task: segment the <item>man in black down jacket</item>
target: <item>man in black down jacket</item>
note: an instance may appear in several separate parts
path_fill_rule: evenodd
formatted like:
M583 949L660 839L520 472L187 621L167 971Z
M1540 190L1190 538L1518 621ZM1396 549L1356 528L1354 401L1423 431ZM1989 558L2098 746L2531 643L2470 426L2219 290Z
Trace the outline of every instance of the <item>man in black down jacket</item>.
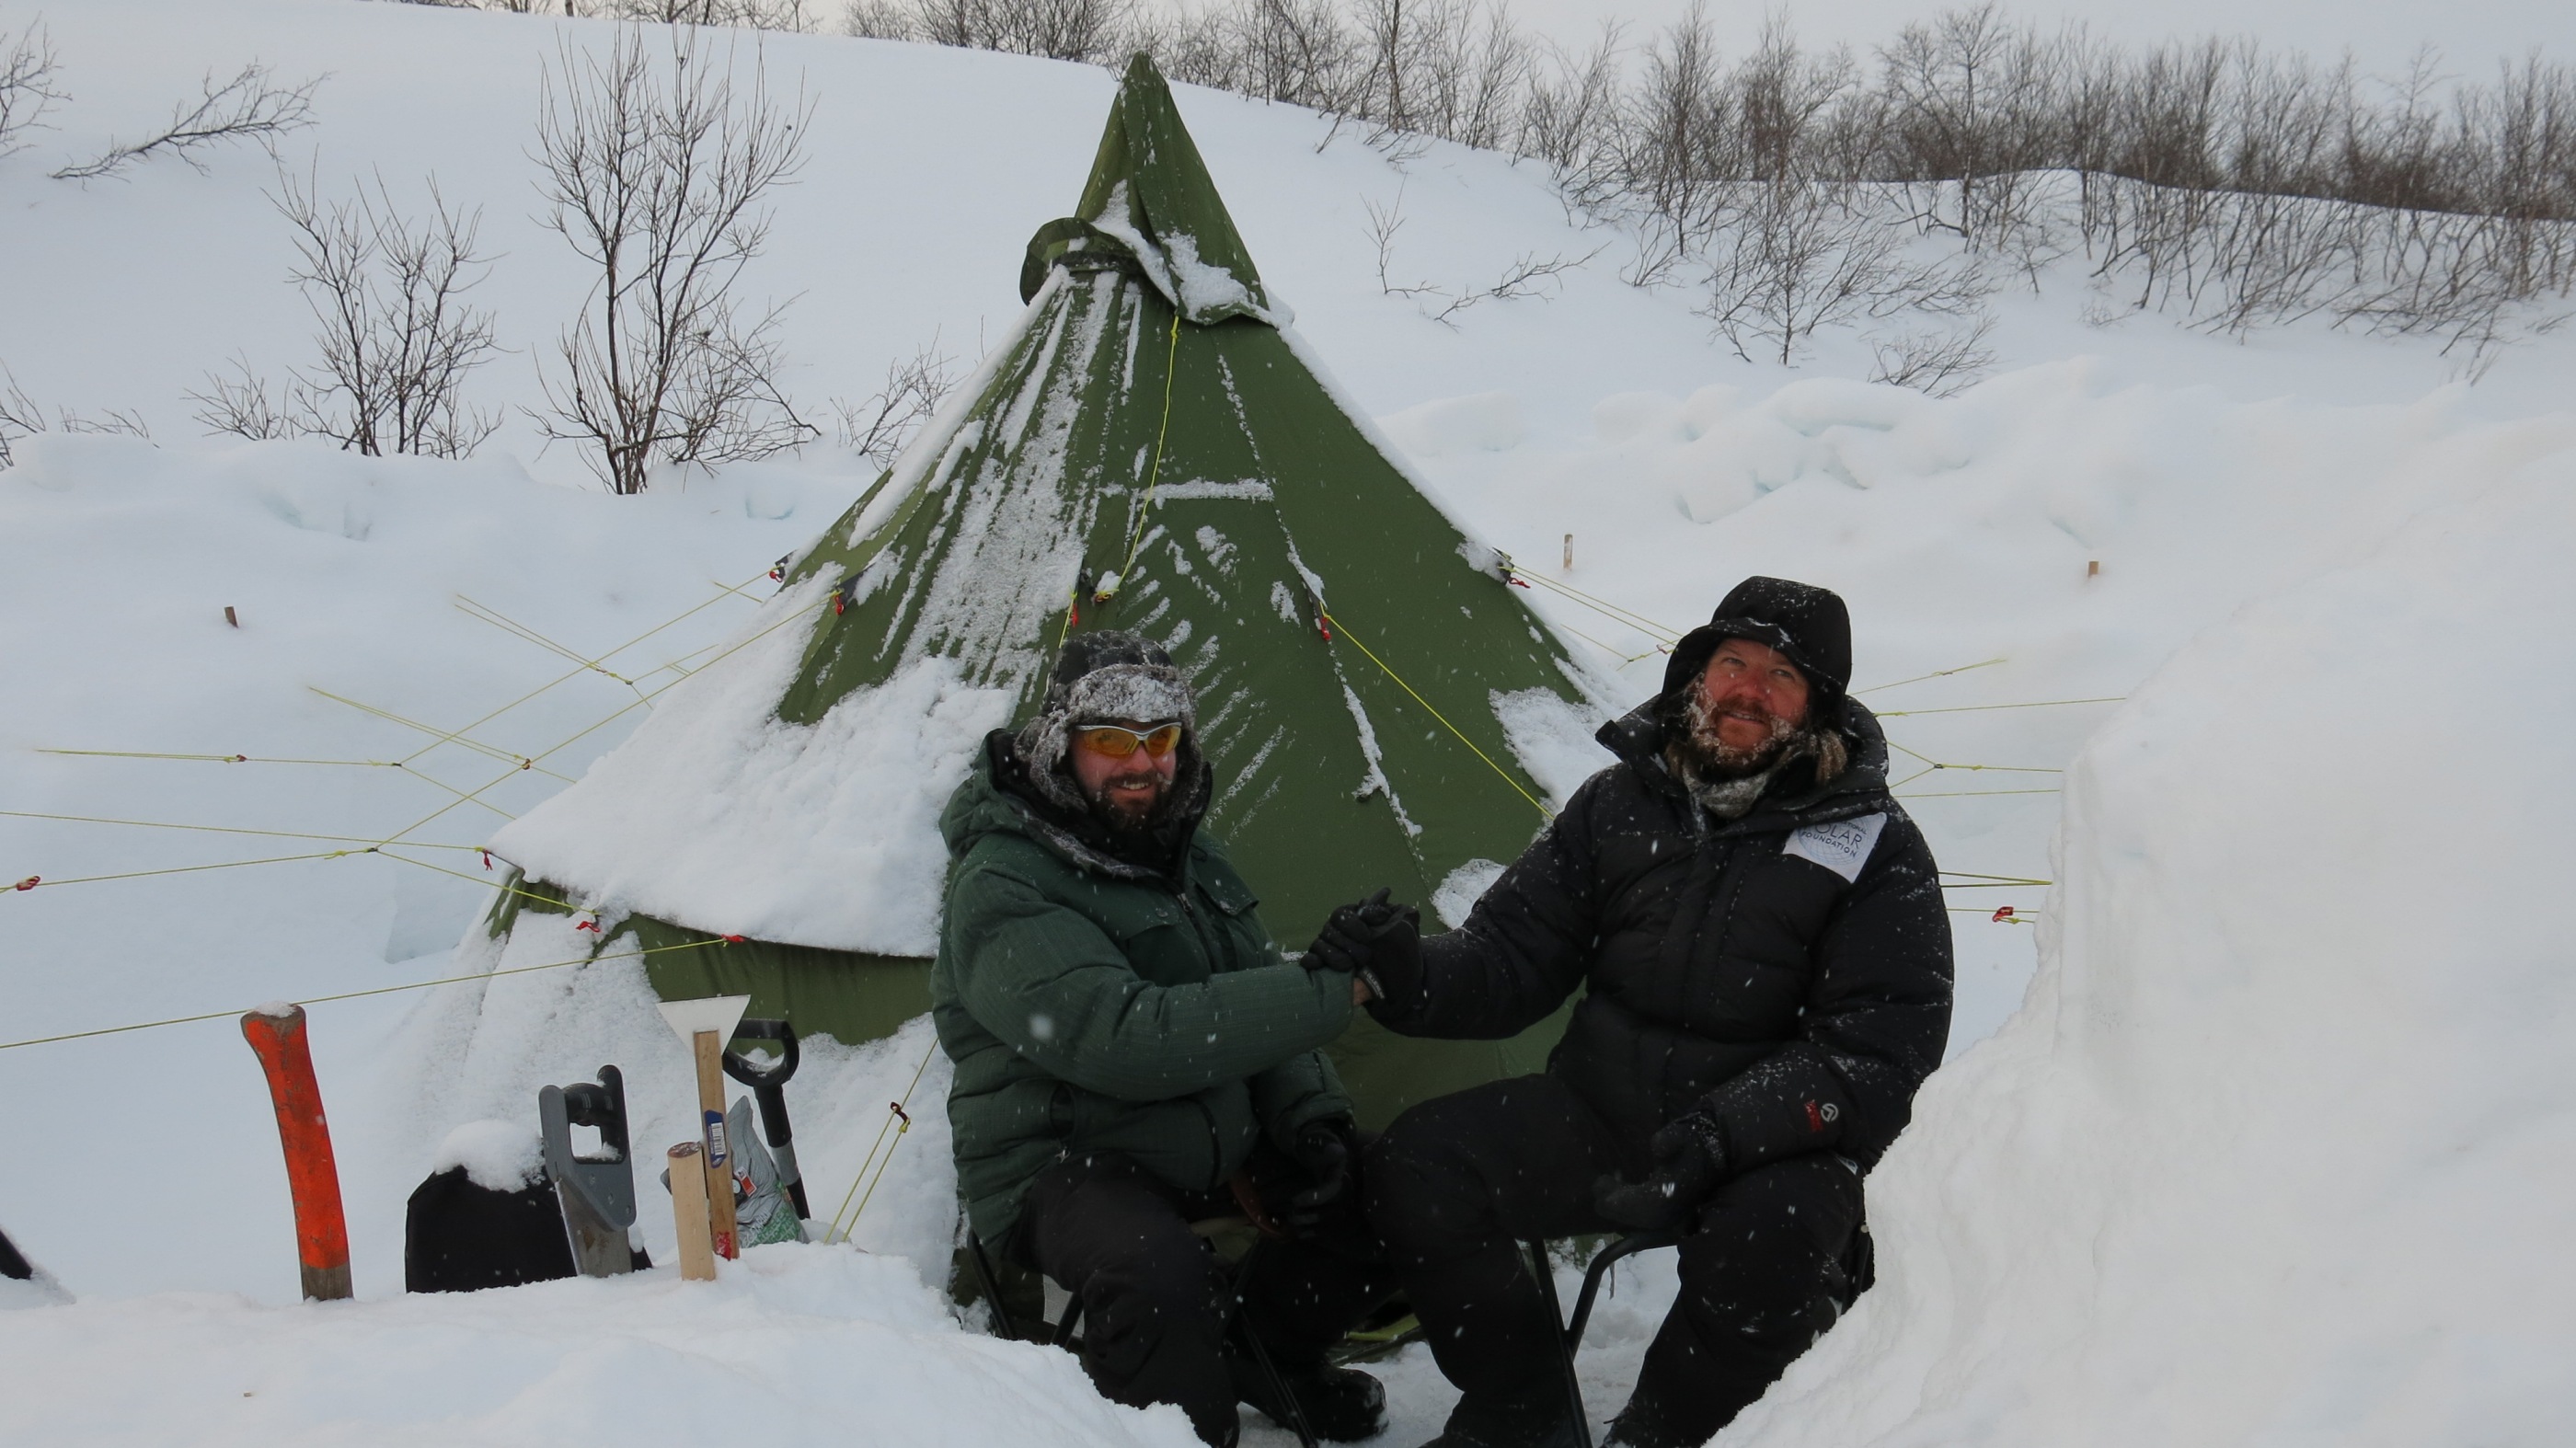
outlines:
M1494 1082L1408 1110L1367 1153L1369 1218L1390 1248L1440 1367L1462 1396L1435 1448L1535 1448L1574 1442L1542 1301L1519 1261L1514 1239L1640 1229L1680 1230L1680 1290L1609 1441L1635 1448L1701 1444L1764 1391L1867 1284L1861 1178L1908 1121L1913 1093L1942 1057L1951 1005L1952 945L1932 853L1886 788L1887 745L1871 712L1849 698L1850 630L1842 599L1823 588L1757 576L1728 593L1711 622L1676 645L1661 695L1598 733L1619 761L1594 776L1455 931L1422 940L1413 911L1375 901L1338 910L1307 958L1317 968L1355 969L1373 1015L1399 1033L1442 1038L1505 1038L1543 1018L1580 987L1585 993L1545 1074Z

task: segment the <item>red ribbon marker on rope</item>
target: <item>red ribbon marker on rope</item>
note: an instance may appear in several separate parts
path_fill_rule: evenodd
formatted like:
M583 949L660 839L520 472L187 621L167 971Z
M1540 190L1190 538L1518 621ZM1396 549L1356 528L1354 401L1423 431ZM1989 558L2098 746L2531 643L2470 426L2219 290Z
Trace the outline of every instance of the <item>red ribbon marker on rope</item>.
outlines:
M576 931L589 931L595 933L601 933L601 927L596 920L579 921L575 927Z
M1997 908L1991 918L1992 923L2017 923L2015 911L2015 907L2008 905Z
M11 889L20 892L29 891L41 884L42 876L32 875L16 883Z
M735 934L731 934L721 937L727 943L745 943L746 939L745 935Z
M488 849L483 849L481 853L483 867L487 872L493 869L492 859Z
M912 1121L908 1113L900 1102L889 1102L889 1110L901 1120L903 1130L907 1132Z

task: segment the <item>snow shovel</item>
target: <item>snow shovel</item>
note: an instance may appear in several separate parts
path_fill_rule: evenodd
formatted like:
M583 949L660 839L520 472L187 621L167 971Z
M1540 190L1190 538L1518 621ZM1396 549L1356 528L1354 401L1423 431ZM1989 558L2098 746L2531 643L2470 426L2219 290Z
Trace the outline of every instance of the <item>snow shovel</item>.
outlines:
M797 1037L788 1021L782 1019L746 1018L734 1028L734 1039L772 1040L782 1043L783 1055L773 1064L765 1066L728 1046L723 1057L724 1072L752 1090L759 1106L763 1134L774 1158L779 1183L788 1194L800 1219L812 1217L792 1142L793 1135L782 1088L793 1077L800 1059Z
M714 1254L727 1260L739 1257L735 1208L734 1162L728 1148L722 1065L723 1046L732 1037L751 998L746 994L685 1001L661 1001L657 1008L693 1055L702 1126L702 1156L707 1186L709 1226Z
M602 1065L597 1083L581 1082L568 1088L548 1085L538 1093L545 1167L556 1194L576 1267L585 1276L626 1274L635 1266L627 1232L637 1213L622 1074L615 1065ZM591 1126L600 1132L600 1152L583 1156L573 1153L571 1126Z

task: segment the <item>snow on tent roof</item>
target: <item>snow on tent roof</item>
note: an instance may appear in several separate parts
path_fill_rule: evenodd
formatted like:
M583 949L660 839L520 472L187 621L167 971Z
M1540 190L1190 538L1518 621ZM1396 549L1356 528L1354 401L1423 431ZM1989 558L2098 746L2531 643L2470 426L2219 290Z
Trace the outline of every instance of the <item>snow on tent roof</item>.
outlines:
M1454 912L1544 825L1543 790L1524 764L1589 733L1581 672L1508 585L1493 552L1461 535L1300 357L1156 71L1141 55L1129 67L1076 217L1048 223L1030 244L1022 285L1030 304L1008 337L890 471L786 570L783 589L733 647L667 696L652 719L573 787L502 831L493 846L525 874L491 917L496 936L545 897L621 919L643 947L742 935L743 942L648 956L654 986L667 998L750 991L753 1011L854 1040L882 1033L922 1009L945 861L935 817L987 731L1025 716L1060 641L1074 629L1135 628L1163 642L1200 690L1201 733L1219 782L1207 826L1226 842L1276 940L1301 949L1334 905L1390 885L1398 898ZM1541 1061L1555 1025L1510 1043L1395 1043L1364 1022L1336 1051L1366 1117Z

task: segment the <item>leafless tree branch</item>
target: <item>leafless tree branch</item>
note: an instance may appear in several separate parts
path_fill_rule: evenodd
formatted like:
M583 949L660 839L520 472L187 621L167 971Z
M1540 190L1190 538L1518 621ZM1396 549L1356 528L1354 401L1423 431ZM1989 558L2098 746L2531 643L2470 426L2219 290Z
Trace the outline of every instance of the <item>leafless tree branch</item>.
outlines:
M51 108L69 98L56 83L60 65L47 33L40 21L31 21L12 39L0 41L0 158L25 149L24 134L44 126L44 118Z
M883 388L856 402L836 398L831 405L838 420L838 443L881 469L891 467L918 428L930 419L956 384L955 359L939 351L936 338L908 359L889 363Z
M311 98L325 77L316 77L287 88L273 84L270 69L255 60L219 86L209 71L199 101L175 105L168 129L137 143L117 143L91 161L66 166L51 173L52 179L86 181L111 176L133 163L163 152L177 156L202 173L207 168L197 152L226 141L251 141L273 153L279 137L311 124Z

